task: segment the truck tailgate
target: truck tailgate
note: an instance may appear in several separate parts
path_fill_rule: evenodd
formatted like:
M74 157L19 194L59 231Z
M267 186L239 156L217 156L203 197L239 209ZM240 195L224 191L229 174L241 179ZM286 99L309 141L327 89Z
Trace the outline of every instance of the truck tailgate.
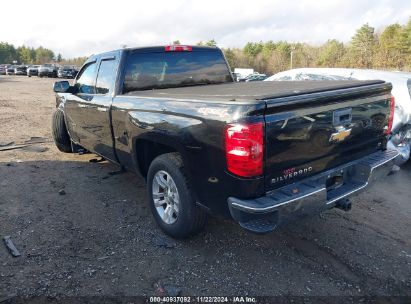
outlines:
M282 186L360 158L371 153L385 148L386 137L384 131L388 124L391 84L376 81L375 83L368 82L361 86L292 95L277 96L265 99L266 103L265 120L266 124L265 167L265 186L267 192ZM310 83L306 82L308 88Z

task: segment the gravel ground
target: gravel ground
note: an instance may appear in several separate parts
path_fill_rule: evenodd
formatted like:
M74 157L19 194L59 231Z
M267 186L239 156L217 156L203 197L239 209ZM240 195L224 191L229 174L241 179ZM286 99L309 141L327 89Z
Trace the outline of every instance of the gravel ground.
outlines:
M248 233L233 222L213 217L204 232L189 240L177 241L164 236L155 223L147 206L145 184L143 179L130 173L110 175L118 167L107 162L92 163L93 154L78 155L59 153L51 141L51 115L55 102L52 90L53 79L0 76L0 142L23 143L33 137L44 137L48 142L35 145L39 149L31 148L0 151L0 236L9 235L22 255L14 259L0 242L0 299L11 296L134 296L162 294L164 289L169 294L209 296L213 295L292 296L411 296L411 207L410 200L411 163L407 164L400 170L353 199L353 210L347 213L336 209L290 225L270 234L261 236Z

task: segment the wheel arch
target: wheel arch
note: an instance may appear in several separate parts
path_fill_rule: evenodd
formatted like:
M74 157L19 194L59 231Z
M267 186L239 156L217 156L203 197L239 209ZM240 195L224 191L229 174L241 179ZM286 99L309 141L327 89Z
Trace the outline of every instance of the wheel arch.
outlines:
M183 145L177 137L155 132L151 133L152 132L141 135L143 136L133 138L132 149L133 149L132 153L133 161L134 162L136 171L138 172L145 178L147 177L147 173L151 163L155 158L163 154L174 152L180 153L184 164L188 164L188 157ZM189 175L189 172L184 172L188 175Z

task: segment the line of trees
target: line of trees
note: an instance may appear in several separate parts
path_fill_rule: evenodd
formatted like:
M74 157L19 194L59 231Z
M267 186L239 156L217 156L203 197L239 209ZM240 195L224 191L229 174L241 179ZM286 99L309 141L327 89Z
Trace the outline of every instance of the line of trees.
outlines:
M88 57L81 57L68 59L64 59L61 54L55 54L52 50L42 47L34 48L30 47L22 46L16 48L14 45L4 42L0 42L0 64L9 64L15 62L19 64L38 64L51 63L53 62L62 64L69 65L81 66L85 61Z
M368 24L363 24L348 43L344 43L335 39L330 40L319 46L315 46L304 43L291 43L284 41L249 42L242 48L223 48L225 55L231 67L253 68L257 71L267 74L273 74L290 68L305 67L342 67L404 70L411 71L411 17L407 24L401 25L397 23L389 25L381 32L377 32ZM35 49L24 46L15 48L13 45L0 41L0 63L10 63L14 61L26 64L41 64L51 62L58 62L62 64L81 66L88 57L82 57L67 59L62 58L61 54L56 55L52 50L41 47ZM205 42L201 41L197 45L217 46L217 42L213 39ZM181 44L177 39L173 44Z
M4 42L0 42L0 63L11 63L15 61L19 63L30 64L40 64L53 61L57 61L62 59L60 54L56 57L53 51L49 49L41 47L36 48L30 48L25 46L15 47L11 44Z
M304 43L290 43L285 41L249 42L242 48L227 48L223 50L231 67L247 67L266 74L273 74L290 68L307 67L343 67L411 71L411 17L406 25L395 24L389 25L381 32L377 32L369 24L365 24L359 28L348 43L344 43L335 39L330 40L319 46L315 46ZM205 43L201 42L200 45L217 45L213 39Z

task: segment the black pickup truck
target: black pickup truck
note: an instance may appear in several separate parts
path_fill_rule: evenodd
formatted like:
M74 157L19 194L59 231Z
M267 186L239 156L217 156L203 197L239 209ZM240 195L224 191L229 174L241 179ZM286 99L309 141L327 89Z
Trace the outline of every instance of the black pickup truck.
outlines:
M56 110L53 115L52 130L57 148L64 152L76 152L80 148L90 151L143 176L147 183L149 203L154 217L161 228L171 236L181 238L195 234L204 227L209 213L231 217L247 230L259 233L270 232L280 225L294 219L335 207L348 210L352 207L347 197L366 187L373 178L386 175L397 152L386 149L386 139L392 124L394 101L390 93L391 85L382 81L251 82L235 83L221 49L181 45L125 49L94 55L88 59L71 85L66 81L55 82L54 89L56 93Z

